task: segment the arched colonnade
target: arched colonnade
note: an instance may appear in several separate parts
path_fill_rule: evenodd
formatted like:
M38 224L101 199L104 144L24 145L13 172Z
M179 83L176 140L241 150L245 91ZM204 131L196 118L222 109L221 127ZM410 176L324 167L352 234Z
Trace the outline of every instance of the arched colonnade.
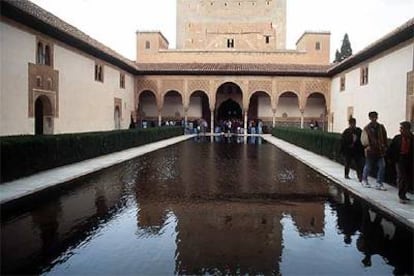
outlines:
M161 125L164 120L177 120L186 122L199 118L203 118L209 123L209 127L213 133L215 124L228 112L230 116L240 116L246 133L247 125L250 120L261 120L270 126L281 125L295 125L303 128L311 121L319 121L320 127L327 128L328 108L330 100L330 79L319 77L276 77L224 76L144 76L137 77L135 101L137 109L133 116L137 122L144 120L153 121L153 125ZM224 106L230 106L223 112Z

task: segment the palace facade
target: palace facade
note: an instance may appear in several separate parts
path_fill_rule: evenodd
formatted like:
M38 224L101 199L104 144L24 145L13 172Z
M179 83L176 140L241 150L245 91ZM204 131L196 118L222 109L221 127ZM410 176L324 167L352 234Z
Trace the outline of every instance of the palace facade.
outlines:
M377 110L391 137L398 132L399 122L405 120L414 121L414 20L412 19L341 63L333 64L329 63L330 47L330 33L326 31L307 31L297 40L296 49L286 49L286 0L226 0L177 0L177 49L169 49L169 42L160 32L140 31L136 33L137 56L135 61L129 60L60 19L29 1L2 0L0 30L1 38L1 66L0 135L46 134L95 131L128 128L132 118L140 126L145 122L160 125L167 121L186 122L203 118L208 122L211 131L222 121L228 119L240 120L245 129L251 120L262 120L266 126L287 125L306 127L312 121L318 121L321 128L340 133L347 125L347 120L352 114L361 126L368 122L367 112Z

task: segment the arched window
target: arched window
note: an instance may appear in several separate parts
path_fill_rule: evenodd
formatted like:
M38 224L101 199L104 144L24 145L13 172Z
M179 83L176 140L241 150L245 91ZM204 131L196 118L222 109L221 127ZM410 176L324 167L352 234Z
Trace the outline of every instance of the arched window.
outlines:
M45 59L44 52L43 44L40 42L38 42L37 47L36 63L39 64L44 64Z
M43 63L50 66L51 64L51 54L50 47L51 46L47 45L45 47L45 63Z

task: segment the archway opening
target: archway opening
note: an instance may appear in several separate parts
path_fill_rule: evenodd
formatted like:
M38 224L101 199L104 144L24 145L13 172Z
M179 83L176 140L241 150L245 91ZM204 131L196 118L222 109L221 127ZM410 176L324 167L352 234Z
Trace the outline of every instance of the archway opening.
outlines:
M38 98L35 103L35 133L36 135L40 135L44 134L43 118L44 116L43 103L41 99L39 98Z
M304 113L305 121L308 125L310 127L321 129L325 130L327 125L327 110L325 97L322 93L316 92L309 95L307 99L305 108Z
M53 115L51 102L47 96L42 95L37 98L35 102L35 135L52 134L53 132Z
M121 127L120 110L118 106L116 106L114 112L114 119L115 129L117 129L117 130L121 128Z
M162 111L162 116L163 124L167 125L167 121L169 125L181 125L183 118L184 111L182 97L180 93L179 92L174 90L169 90L164 96L164 101Z
M271 100L269 95L265 92L261 91L257 91L251 96L249 101L248 118L249 121L252 120L256 121L260 119L264 122L266 122L270 125L272 121L272 115Z
M191 121L200 119L204 119L209 125L210 121L210 116L211 116L209 104L209 99L205 91L198 90L191 94L189 101L189 107L187 115L188 115L188 120Z
M222 120L242 120L242 110L239 104L235 101L231 99L225 100L227 101L222 102L217 111L217 120L221 121Z
M223 84L218 88L216 96L216 111L215 118L217 123L221 124L225 120L231 120L238 121L242 122L243 118L242 104L243 102L243 95L241 90L239 86L232 82L228 82Z
M282 93L279 97L278 103L276 111L276 119L278 125L300 127L301 113L299 107L299 98L295 93L290 91L285 91L287 92Z
M158 115L157 102L155 94L151 91L150 90L146 90L139 94L137 113L137 121L139 124L139 126L145 128L150 127L154 127L157 125Z

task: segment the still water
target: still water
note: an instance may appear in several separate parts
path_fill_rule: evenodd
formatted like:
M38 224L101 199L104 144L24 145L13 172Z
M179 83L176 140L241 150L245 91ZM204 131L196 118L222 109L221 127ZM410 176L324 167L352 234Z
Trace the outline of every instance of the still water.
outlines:
M196 138L140 157L76 182L31 207L15 212L2 213L1 226L1 274L16 273L54 275L161 275L187 274L222 275L232 274L271 275L374 275L413 274L413 233L389 220L338 188L320 175L275 147L254 137L245 142L241 138L217 138L211 142L208 138Z

